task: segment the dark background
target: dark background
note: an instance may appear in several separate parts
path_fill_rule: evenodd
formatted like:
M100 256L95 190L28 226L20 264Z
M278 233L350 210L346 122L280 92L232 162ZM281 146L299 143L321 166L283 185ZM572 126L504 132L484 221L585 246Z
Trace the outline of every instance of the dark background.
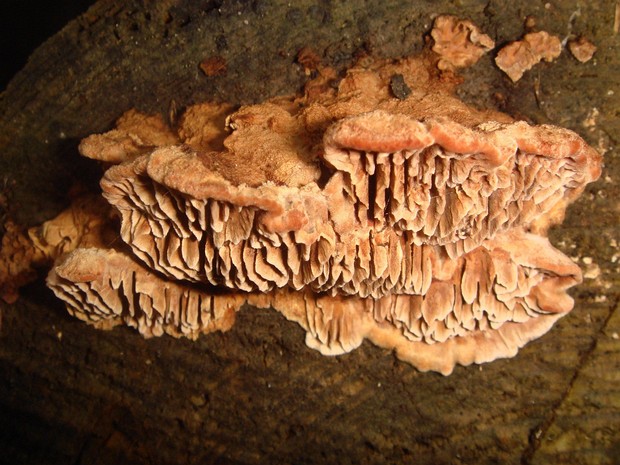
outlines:
M11 78L23 67L31 53L44 41L58 31L73 18L87 10L94 0L60 0L56 1L26 0L3 0L0 12L0 92L4 91Z

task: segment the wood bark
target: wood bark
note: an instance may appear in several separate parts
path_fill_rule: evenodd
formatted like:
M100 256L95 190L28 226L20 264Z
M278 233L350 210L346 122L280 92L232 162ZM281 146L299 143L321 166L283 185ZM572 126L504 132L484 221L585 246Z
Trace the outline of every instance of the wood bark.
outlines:
M103 333L70 318L41 281L26 288L15 305L3 305L0 339L0 447L7 463L65 464L142 463L146 464L355 463L613 463L620 454L620 405L619 232L620 158L618 154L620 37L613 24L618 5L613 0L548 2L453 1L281 1L101 0L40 47L0 97L0 172L2 176L1 219L10 218L25 226L41 223L63 209L72 190L97 190L98 166L77 156L77 144L84 136L110 128L117 117L130 108L170 115L193 103L210 100L242 104L297 91L306 78L294 56L307 45L340 70L362 55L397 57L421 51L435 14L450 13L472 20L501 45L522 35L526 15L536 18L536 28L560 35L584 35L599 47L593 62L581 65L565 51L555 63L539 65L515 85L493 65L491 54L463 73L464 83L458 90L464 100L536 122L558 124L580 132L591 144L607 151L605 174L569 211L565 224L552 232L552 241L586 268L586 280L575 292L576 308L546 336L522 349L516 358L480 366L460 367L449 377L419 372L367 343L351 354L327 358L303 345L303 331L274 312L245 307L231 332L206 336L194 342L166 337L145 340L127 327ZM225 62L225 73L207 77L199 63L214 57Z

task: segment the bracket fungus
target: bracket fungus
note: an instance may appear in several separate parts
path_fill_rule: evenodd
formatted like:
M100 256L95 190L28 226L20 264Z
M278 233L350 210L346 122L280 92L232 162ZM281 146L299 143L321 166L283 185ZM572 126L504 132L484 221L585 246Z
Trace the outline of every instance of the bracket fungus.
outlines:
M533 126L497 112L474 110L451 95L450 83L434 80L425 57L354 65L336 85L325 81L336 74L323 70L302 96L278 98L234 110L228 105L203 104L188 108L177 127L168 127L160 119L131 112L110 133L87 137L80 146L82 154L111 164L101 180L103 195L119 216L121 243L112 248L94 241L59 257L46 282L75 316L102 329L123 323L136 328L145 336L171 335L191 337L232 327L236 311L245 304L275 309L307 330L306 344L324 354L342 354L357 348L365 338L419 368L449 374L456 364L480 363L514 355L526 342L542 335L574 305L566 290L581 281L580 269L546 240L547 227L562 220L567 205L601 174L601 156L573 132L550 125ZM389 86L396 74L412 92L404 98L395 98Z

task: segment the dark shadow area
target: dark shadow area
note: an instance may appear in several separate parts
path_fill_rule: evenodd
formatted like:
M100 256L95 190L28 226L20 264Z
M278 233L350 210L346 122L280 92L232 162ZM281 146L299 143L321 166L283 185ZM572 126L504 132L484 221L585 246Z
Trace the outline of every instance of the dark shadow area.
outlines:
M57 424L52 425L45 419L35 413L28 412L24 409L17 410L0 403L0 418L4 419L0 423L0 439L3 445L3 458L0 459L0 463L20 463L59 464L71 463L75 452L72 448L75 444L75 438L80 434L69 426L65 427ZM13 379L4 379L5 383L11 383Z
M2 63L0 70L0 91L4 90L11 79L25 64L30 54L44 41L58 31L70 20L87 10L89 6L96 2L92 0L65 0L54 2L39 0L4 0L0 9L0 52Z

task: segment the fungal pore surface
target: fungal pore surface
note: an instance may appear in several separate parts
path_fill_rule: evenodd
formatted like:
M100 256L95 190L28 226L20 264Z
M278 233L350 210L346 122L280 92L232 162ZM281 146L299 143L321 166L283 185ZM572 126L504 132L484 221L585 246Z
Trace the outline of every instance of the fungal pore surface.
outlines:
M90 136L79 146L83 155L110 163L101 182L104 197L119 217L122 242L113 247L91 241L59 256L46 282L65 303L71 314L101 329L127 323L145 336L171 335L195 338L203 333L229 329L243 304L274 309L305 328L307 345L329 356L349 352L367 339L421 370L434 370L448 375L456 364L480 363L514 355L525 343L542 335L574 305L566 290L581 281L580 269L547 241L546 230L563 219L565 208L600 174L601 157L572 131L548 125L533 126L500 113L473 109L452 96L450 80L437 79L436 60L426 57L358 64L337 81L330 81L328 69L308 83L302 96L275 98L264 103L239 107L205 103L189 108L172 128L160 118L129 111L109 133ZM469 22L464 29L451 28L466 38L472 34Z

